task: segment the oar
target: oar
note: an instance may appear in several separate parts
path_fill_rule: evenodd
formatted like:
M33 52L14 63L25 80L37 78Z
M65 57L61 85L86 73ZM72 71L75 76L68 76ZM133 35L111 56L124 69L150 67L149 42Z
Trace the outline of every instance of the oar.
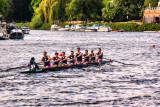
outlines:
M22 66L16 67L7 69L5 70L1 70L3 71L7 71L16 69L20 69L26 67L26 65L24 65Z
M1 71L7 71L17 69L25 68L26 66L27 65L22 65L22 66L11 68L4 70ZM42 63L37 63L38 65Z
M136 65L134 64L128 64L118 61L110 59L105 58L103 58L112 62L116 62L124 65Z

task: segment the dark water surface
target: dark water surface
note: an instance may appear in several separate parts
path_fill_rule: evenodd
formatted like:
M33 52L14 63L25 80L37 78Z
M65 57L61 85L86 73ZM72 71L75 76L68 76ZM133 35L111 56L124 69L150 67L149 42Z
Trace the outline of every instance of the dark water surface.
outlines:
M25 36L24 40L12 40L0 41L0 106L13 106L17 107L24 106L46 106L44 107L53 106L94 106L98 107L109 106L137 106L141 107L147 106L149 107L160 106L160 34L156 33L129 32L123 33L117 33L97 32L93 33L79 32L62 32L40 31L31 31L31 34ZM34 56L39 63L43 50L47 51L50 56L53 56L55 51L61 52L65 51L67 55L70 53L70 49L76 51L77 46L81 48L84 53L84 49L92 49L97 50L100 46L104 53L104 57L107 58L114 59L118 61L136 65L125 65L115 62L111 63L111 65L106 65L99 67L90 67L83 69L70 69L63 71L50 72L38 74L21 74L19 73L25 69L17 69L5 71L7 69L16 67L24 65L28 63L30 57ZM153 43L157 48L152 48Z

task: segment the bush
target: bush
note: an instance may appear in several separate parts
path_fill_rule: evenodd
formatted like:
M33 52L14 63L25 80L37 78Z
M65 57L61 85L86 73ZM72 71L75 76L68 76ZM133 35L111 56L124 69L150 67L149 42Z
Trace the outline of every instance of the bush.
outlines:
M17 23L17 27L20 28L22 26L29 26L30 29L32 29L31 24L29 23Z
M160 29L160 24L143 24L139 26L137 30L138 31L159 31Z
M126 31L159 31L160 29L160 24L145 24L139 25L135 23L105 23L106 26L110 26L113 30L119 30L124 29Z
M121 30L122 29L126 31L137 31L137 27L140 25L133 23L107 23L104 25L109 26L114 30Z
M47 23L45 23L43 24L42 25L40 28L37 29L42 30L50 30L51 26L51 25Z
M31 28L36 29L40 28L41 27L43 22L42 21L40 17L38 16L34 16L32 19L31 23L29 24L31 24Z

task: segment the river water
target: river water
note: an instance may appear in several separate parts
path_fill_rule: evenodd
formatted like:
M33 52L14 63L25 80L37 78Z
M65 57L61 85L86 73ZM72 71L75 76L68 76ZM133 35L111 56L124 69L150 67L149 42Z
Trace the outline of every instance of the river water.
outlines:
M29 35L25 35L24 40L12 40L0 41L0 106L12 106L16 107L25 106L46 106L44 107L53 106L66 106L70 107L73 106L94 107L127 106L125 107L131 106L142 107L146 106L151 107L160 106L160 34L158 33L127 32L120 33L96 32L92 33L84 32L60 32L42 31L32 30ZM54 72L50 72L38 74L21 74L20 72L25 70L23 69L9 69L16 67L24 65L28 63L31 57L35 57L37 62L39 62L42 55L43 51L47 51L50 56L53 57L55 51L61 52L65 51L68 56L71 50L76 51L77 46L81 48L82 52L86 49L94 49L96 52L99 47L101 47L104 54L104 58L114 59L114 62L108 65L108 64L98 67L90 67L82 69L71 69L58 71ZM116 62L117 61L133 65L126 65ZM156 44L155 48L151 47Z

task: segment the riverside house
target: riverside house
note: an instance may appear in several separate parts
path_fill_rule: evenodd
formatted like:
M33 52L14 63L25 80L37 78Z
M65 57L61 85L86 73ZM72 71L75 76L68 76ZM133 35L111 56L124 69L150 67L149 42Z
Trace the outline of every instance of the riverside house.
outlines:
M143 23L160 23L160 2L159 0L158 5L157 7L151 7L150 3L148 8L145 8L143 18Z

